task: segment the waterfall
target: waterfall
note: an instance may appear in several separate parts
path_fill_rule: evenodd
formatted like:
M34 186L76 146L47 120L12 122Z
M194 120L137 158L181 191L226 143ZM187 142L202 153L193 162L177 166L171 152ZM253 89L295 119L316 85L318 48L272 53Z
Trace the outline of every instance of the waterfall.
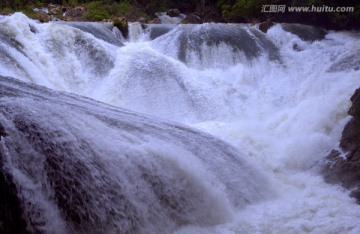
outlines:
M143 35L143 31L141 23L137 22L134 22L129 24L129 41L132 42L136 42L140 40Z
M299 233L360 233L360 209L348 195L349 191L325 183L318 173L318 166L331 149L337 148L343 127L348 121L349 98L360 84L360 53L359 33L327 31L315 27L295 24L276 24L264 34L254 24L150 25L130 24L130 39L120 39L110 24L88 23L38 23L19 13L0 18L0 172L1 199L10 198L0 206L12 219L0 212L0 231L17 230L38 233Z
M206 134L169 122L147 117L76 96L49 90L39 86L33 86L10 78L0 77L0 98L2 131L0 153L4 172L16 186L17 194L27 227L31 231L82 233L95 232L103 233L126 232L138 233L167 232L180 225L190 224L201 225L213 225L227 221L231 216L233 207L242 208L247 204L262 200L271 192L268 182L260 171L243 155L225 143Z

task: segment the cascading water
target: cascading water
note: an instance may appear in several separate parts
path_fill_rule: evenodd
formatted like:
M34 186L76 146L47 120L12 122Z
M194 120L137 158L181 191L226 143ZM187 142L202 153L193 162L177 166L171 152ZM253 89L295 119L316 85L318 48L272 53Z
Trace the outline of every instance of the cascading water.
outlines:
M5 172L12 178L23 206L28 227L34 230L66 232L108 232L249 233L360 233L360 209L341 187L327 185L317 173L317 165L332 148L336 148L344 125L348 120L349 97L360 84L360 37L358 32L327 32L301 25L274 25L265 35L252 25L218 24L163 26L150 25L141 31L137 24L130 28L131 40L123 45L110 42L114 39L107 25L66 25L57 23L39 24L18 13L11 16L0 18L0 75L43 86L53 90L27 84L8 78L1 78L1 153ZM244 152L246 156L221 141L186 127L184 125L210 133ZM57 91L64 91L92 98L117 107L110 106ZM168 123L169 119L185 125Z

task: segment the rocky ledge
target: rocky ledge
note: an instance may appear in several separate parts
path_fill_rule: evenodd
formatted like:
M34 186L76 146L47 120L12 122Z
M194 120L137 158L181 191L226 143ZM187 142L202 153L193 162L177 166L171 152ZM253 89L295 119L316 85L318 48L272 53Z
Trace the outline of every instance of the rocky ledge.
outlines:
M340 149L334 150L331 151L322 167L322 172L326 182L341 185L345 188L351 190L350 196L355 197L360 205L360 88L355 91L355 92L351 98L352 104L351 108L349 110L348 114L352 116L352 119L348 122L343 131L340 143Z

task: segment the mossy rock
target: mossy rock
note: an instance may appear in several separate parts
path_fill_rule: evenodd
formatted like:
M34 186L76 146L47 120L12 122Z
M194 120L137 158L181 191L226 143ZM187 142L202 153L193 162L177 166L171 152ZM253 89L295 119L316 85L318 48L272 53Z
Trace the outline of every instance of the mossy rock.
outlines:
M117 27L121 32L125 39L126 38L127 38L129 33L128 28L128 22L125 17L119 17L115 19L114 19L113 23L114 27Z
M43 23L48 22L52 19L51 18L49 15L42 11L38 11L40 12L37 12L37 16L36 16L39 21Z

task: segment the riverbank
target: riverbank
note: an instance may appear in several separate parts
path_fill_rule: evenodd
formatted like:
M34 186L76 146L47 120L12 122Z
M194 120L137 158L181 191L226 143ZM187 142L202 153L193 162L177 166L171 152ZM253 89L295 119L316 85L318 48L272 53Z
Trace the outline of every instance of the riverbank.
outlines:
M204 23L211 22L234 23L257 23L269 20L279 22L308 24L321 27L326 29L343 30L360 29L360 5L355 1L348 1L346 6L337 4L327 5L320 4L320 2L315 5L310 5L310 3L291 3L293 4L279 3L273 4L272 1L264 1L263 5L249 0L246 6L240 1L179 1L175 2L166 0L160 1L116 1L101 0L97 1L87 1L87 3L78 3L78 1L62 1L63 5L57 4L50 4L32 3L32 1L14 6L4 3L0 3L0 14L5 15L9 15L16 11L20 11L24 13L29 17L43 22L47 22L53 20L76 21L112 21L121 18L121 21L131 22L154 23L162 23L156 13L159 12L166 12L169 17L174 17L183 16L181 23Z

